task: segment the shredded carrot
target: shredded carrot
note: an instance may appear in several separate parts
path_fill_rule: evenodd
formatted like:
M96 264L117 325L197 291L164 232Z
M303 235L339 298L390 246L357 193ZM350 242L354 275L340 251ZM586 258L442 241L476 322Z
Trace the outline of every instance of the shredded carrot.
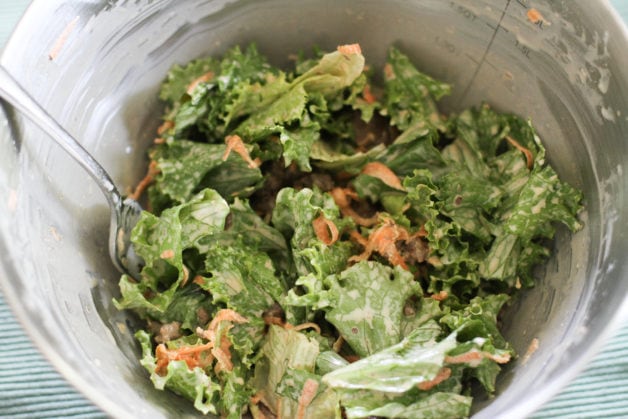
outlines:
M334 222L328 219L322 214L316 218L312 221L312 225L316 235L318 239L322 241L324 244L329 246L337 241L339 237L339 232L337 227Z
M374 96L372 92L369 84L366 84L363 89L362 94L362 96L364 99L368 104L372 104L376 102L376 97Z
M416 386L421 390L427 391L431 389L442 382L448 379L451 375L451 369L446 367L442 367L438 372L434 379L427 381L421 382Z
M354 241L364 247L368 246L368 239L364 238L357 230L353 230L349 233L350 235L350 239Z
M481 361L483 357L482 353L476 350L472 350L461 354L453 356L445 356L445 362L450 364L471 363Z
M141 181L137 185L132 193L127 196L134 200L138 200L150 184L154 182L155 178L160 172L157 166L157 161L151 161L148 167L147 173Z
M180 284L184 285L186 284L189 278L189 269L184 265L182 265L183 274L182 283Z
M276 411L277 419L282 419L282 409L283 397L279 397L277 401L276 407Z
M190 95L191 95L196 88L199 84L208 82L209 81L214 77L214 73L210 71L202 75L195 79L187 86L186 93Z
M504 364L509 362L511 358L512 357L508 354L500 355L493 355L487 352L482 353L488 358L499 364Z
M297 419L305 419L306 415L306 410L313 400L317 394L318 389L319 385L318 381L308 378L305 382L301 393L298 400Z
M529 21L536 24L537 23L544 20L542 15L541 14L538 10L534 8L529 8L526 14L526 15Z
M218 312L206 330L199 328L196 330L198 335L208 340L206 344L184 346L174 349L169 349L163 344L156 346L156 367L155 372L160 375L165 374L168 365L171 361L180 360L185 361L189 368L199 367L204 368L212 364L215 358L218 361L217 370L231 370L233 367L230 350L231 342L226 336L222 336L220 344L216 347L216 328L221 321L225 321L241 323L249 321L234 311L229 309L223 309ZM228 331L234 325L230 325L227 328Z
M523 146L518 142L510 136L506 136L506 139L510 144L523 153L526 159L528 171L529 170L533 169L534 159L532 152L530 150Z
M494 355L488 352L481 352L475 349L473 349L465 353L453 356L446 356L444 361L451 364L468 363L476 363L480 361L485 358L489 359L499 364L504 364L510 361L511 358L509 354L501 355Z
M333 198L336 204L339 208L343 216L352 218L358 225L365 226L367 227L376 224L378 220L378 216L376 213L374 216L366 218L358 214L351 206L351 202L359 199L357 193L351 189L347 188L335 187L329 192Z
M240 324L249 322L250 321L235 311L231 309L220 309L216 314L209 324L208 329L215 330L218 324L223 321L228 321Z
M356 362L360 360L360 357L357 355L344 355L343 358L350 363L352 363Z
M160 258L163 259L170 259L174 258L175 254L174 250L170 249L166 249L168 250L164 250L160 255Z
M242 157L248 164L249 168L258 168L262 162L258 159L253 160L250 156L240 136L236 135L229 135L225 138L225 142L227 146L222 158L223 162L227 160L231 152L234 151Z
M157 132L157 134L160 136L165 132L170 129L174 127L174 121L170 120L166 120L158 127Z
M365 165L360 173L367 175L377 178L381 180L387 185L400 190L404 190L398 177L392 170L382 163L378 162L370 162Z
M262 391L258 391L257 393L250 397L250 402L253 404L258 404L263 398L263 396Z
M439 293L431 295L430 298L431 298L437 301L442 301L448 298L448 292L444 290L441 290Z
M351 44L341 45L337 47L337 50L341 53L345 55L360 54L361 54L361 49L359 43L354 43L356 44Z
M230 352L226 352L220 348L213 348L211 351L212 355L216 358L217 362L215 368L215 372L218 373L222 371L233 371L233 364L231 360L231 356Z
M376 229L369 235L367 244L363 253L359 255L352 256L349 261L354 262L366 260L371 256L374 251L388 259L391 264L395 266L399 266L406 270L409 269L403 257L400 253L396 246L396 242L402 240L408 240L410 236L406 230L396 224L392 220L388 219L381 226Z
M211 364L212 360L211 354L201 357L202 353L209 350L213 347L213 342L209 342L205 344L192 346L185 346L175 349L168 349L165 344L159 344L156 348L155 354L156 356L156 365L155 372L159 375L165 375L168 364L172 361L184 360L190 369L197 367L203 368Z

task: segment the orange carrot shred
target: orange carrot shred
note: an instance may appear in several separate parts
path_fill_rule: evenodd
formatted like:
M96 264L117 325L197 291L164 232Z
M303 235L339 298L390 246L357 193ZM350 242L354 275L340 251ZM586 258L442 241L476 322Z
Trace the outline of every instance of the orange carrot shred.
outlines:
M446 367L442 367L437 374L434 379L417 384L417 387L421 390L427 391L431 389L442 382L448 379L451 375L451 369Z
M366 260L371 256L374 251L388 259L391 264L395 266L399 266L405 270L409 269L403 257L396 246L396 242L402 240L408 240L410 236L404 228L398 226L391 220L386 220L382 225L373 231L369 235L367 244L363 253L359 255L352 256L349 261L354 262Z
M444 290L441 290L439 293L431 295L430 297L435 300L438 301L442 301L448 298L448 292Z
M322 241L324 244L329 246L337 241L339 237L339 232L337 227L334 222L328 219L322 214L316 218L312 221L312 225L316 235L318 239Z
M186 93L190 95L192 94L195 89L199 84L208 82L209 81L214 77L214 73L210 71L200 76L195 79L187 86Z
M523 146L518 142L510 136L506 136L506 139L510 144L523 153L526 159L528 171L529 170L533 169L534 159L532 152L527 148Z
M141 181L137 185L132 193L128 195L128 198L138 200L147 188L154 182L155 178L160 172L155 161L151 161L148 167L147 173Z
M337 50L341 53L345 55L357 54L361 54L361 49L359 44L355 43L356 44L351 44L341 45L337 47Z
M366 84L364 87L362 92L362 96L367 103L371 104L375 103L377 99L376 98L373 94L370 88L370 85Z
M468 363L476 361L480 361L483 357L479 351L475 350L471 350L471 351L463 353L458 355L452 356L445 356L445 362L452 364Z
M218 324L223 321L228 321L236 323L248 323L249 320L244 317L235 311L231 309L220 309L211 321L207 329L215 330Z
M174 250L170 249L166 249L160 254L160 258L163 259L170 259L174 257L175 255L175 254Z
M392 170L382 163L378 162L371 162L366 164L363 168L361 173L367 175L378 178L379 179L389 186L396 189L402 190L404 189L398 177Z
M509 354L501 355L494 355L488 352L481 352L477 350L473 349L465 353L453 356L446 356L444 361L450 364L471 363L480 361L485 358L489 359L499 364L503 364L509 362L511 358Z
M526 14L526 15L529 21L536 24L537 23L544 20L542 15L541 14L538 10L534 8L529 8Z
M174 122L171 120L166 120L158 127L157 132L157 134L160 136L165 132L170 129L174 127Z
M211 351L212 355L216 358L217 364L215 368L216 372L225 371L233 371L233 364L231 360L231 356L230 352L225 351L220 348L213 348Z
M343 216L352 218L358 225L369 227L377 223L378 218L377 214L368 218L360 216L351 206L351 201L359 199L359 198L356 192L348 188L335 187L329 192L343 215Z
M250 156L240 136L236 135L229 135L225 138L225 142L227 146L222 158L223 162L227 160L231 152L234 151L242 157L248 164L249 168L257 168L261 163L259 159L253 160Z
M298 400L297 419L305 419L307 406L309 406L315 397L317 393L319 386L318 381L308 378L305 382L301 393Z

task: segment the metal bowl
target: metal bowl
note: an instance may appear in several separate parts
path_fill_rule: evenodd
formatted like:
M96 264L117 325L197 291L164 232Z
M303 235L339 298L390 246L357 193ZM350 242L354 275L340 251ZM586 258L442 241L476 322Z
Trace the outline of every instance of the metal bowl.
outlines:
M500 378L497 398L478 402L476 417L523 417L541 406L584 366L626 312L627 271L628 179L628 34L606 2L505 1L423 0L354 1L346 0L284 0L94 1L35 0L18 26L0 60L43 105L99 159L123 188L135 184L145 169L145 151L159 122L158 86L171 65L253 41L278 65L287 63L287 55L315 44L327 49L339 44L359 42L371 66L381 65L387 47L394 43L408 53L421 69L454 85L453 95L443 102L443 112L453 111L486 100L496 108L531 118L546 146L550 161L565 180L584 190L586 198L585 229L574 235L560 229L555 242L555 255L539 273L539 285L518 301L505 318L506 335L522 355L536 338L538 350L515 361ZM130 332L133 320L111 306L119 278L107 256L108 207L92 180L38 129L6 107L0 113L0 283L14 311L41 350L71 383L110 415L117 417L179 417L196 414L187 403L173 394L155 391L137 360L139 352Z

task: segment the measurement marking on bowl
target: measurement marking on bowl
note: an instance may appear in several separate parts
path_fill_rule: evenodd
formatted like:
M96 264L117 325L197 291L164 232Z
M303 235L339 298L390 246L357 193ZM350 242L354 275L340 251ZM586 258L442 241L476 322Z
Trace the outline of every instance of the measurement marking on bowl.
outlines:
M498 33L501 26L501 23L506 15L507 10L512 0L507 0L507 1L502 11L501 15L485 49L479 61L480 61L479 65L477 66L472 75L470 80L467 84L461 95L461 101L464 101L471 87L474 83L478 76L479 72L482 67Z
M505 20L507 18L514 18L521 17L522 22L517 21L515 25L523 25L538 31L544 31L551 23L542 15L540 11L533 7L526 1L520 0L516 0L516 5L520 8L512 10L512 13L508 13L512 0L506 0L500 16L496 22L483 22L483 26L490 28L492 32L484 51L479 58L465 52L465 56L477 66L462 92L461 96L461 100L465 99L474 85L480 72L487 64L494 70L502 73L504 71L489 61L490 52L496 39L499 35L506 36L512 43L512 47L527 59L531 59L532 48L521 40L518 35L517 26L510 27ZM449 5L467 19L472 22L480 22L477 15L464 6L458 6L453 0ZM512 86L507 86L507 88L512 91Z

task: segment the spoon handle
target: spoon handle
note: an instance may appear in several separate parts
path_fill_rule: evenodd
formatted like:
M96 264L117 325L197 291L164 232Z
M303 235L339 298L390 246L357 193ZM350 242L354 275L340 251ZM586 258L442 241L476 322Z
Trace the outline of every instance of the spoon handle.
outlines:
M75 138L71 135L44 109L31 96L11 75L4 67L0 65L0 97L16 108L45 132L87 171L96 182L106 197L112 209L116 211L120 208L122 198L118 190L110 177L103 167L87 152Z

